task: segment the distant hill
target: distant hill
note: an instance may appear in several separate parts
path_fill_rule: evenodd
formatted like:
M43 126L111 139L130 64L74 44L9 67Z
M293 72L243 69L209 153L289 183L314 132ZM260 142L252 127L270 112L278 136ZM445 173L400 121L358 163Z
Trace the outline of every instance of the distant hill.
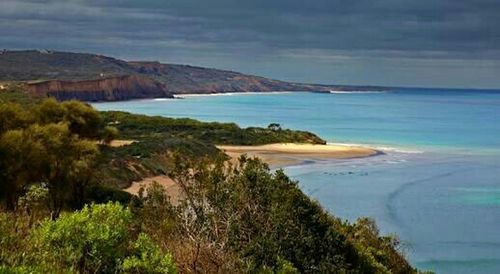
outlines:
M339 90L348 91L352 90L383 89L374 87L337 86L295 83L281 81L230 71L184 65L170 64L164 64L157 62L129 62L105 56L93 54L30 50L26 51L5 51L0 51L0 81L18 81L29 82L29 90L40 95L50 95L62 100L73 98L92 101L99 100L121 100L139 98L170 97L174 94L199 93L252 92L281 91L306 91L327 92L331 90ZM137 94L130 88L141 90ZM146 83L147 87L141 88L141 83ZM66 91L64 87L72 87ZM122 82L124 79L130 82ZM105 88L101 88L104 82ZM45 82L49 80L50 85Z

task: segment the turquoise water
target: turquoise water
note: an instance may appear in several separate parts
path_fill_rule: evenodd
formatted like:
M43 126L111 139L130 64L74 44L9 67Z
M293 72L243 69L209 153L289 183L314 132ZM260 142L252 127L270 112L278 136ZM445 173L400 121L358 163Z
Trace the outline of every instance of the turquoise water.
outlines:
M144 114L194 118L205 121L218 121L235 122L242 126L265 126L273 122L280 123L283 127L308 130L316 133L330 142L365 144L380 148L387 154L363 159L314 161L310 163L285 168L288 175L300 181L303 190L337 216L353 221L360 216L374 217L383 233L396 233L404 243L410 260L418 267L434 270L439 273L500 273L500 92L484 91L437 90L403 89L385 93L330 94L295 93L277 94L255 94L187 97L183 100L145 100L94 104L100 110L121 110Z

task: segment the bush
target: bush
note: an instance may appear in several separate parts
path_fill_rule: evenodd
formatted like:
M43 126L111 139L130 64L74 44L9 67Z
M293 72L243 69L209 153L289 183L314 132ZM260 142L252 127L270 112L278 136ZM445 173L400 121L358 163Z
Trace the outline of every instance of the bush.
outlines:
M141 269L158 269L163 268L171 273L176 269L171 262L169 255L163 255L160 249L144 236L140 236L133 246L133 250L129 249L133 236L132 213L118 203L107 203L109 204L85 206L81 211L64 214L56 221L46 220L32 232L33 254L34 260L43 272L114 273L124 270L129 270L135 273L142 273Z
M171 254L163 254L162 252L152 241L146 234L141 233L136 241L133 245L133 252L134 254L126 258L123 263L123 270L127 273L148 273L152 274L171 273L178 273L173 261Z
M119 130L115 127L110 126L106 126L103 131L101 135L101 137L104 143L106 144L110 144L114 139L118 138L119 134Z
M352 226L344 224L330 215L317 203L313 201L300 190L296 182L287 177L281 170L271 173L267 165L256 159L250 159L242 156L238 167L228 167L223 163L194 163L181 159L176 159L177 167L170 175L181 186L186 197L177 208L181 210L179 225L180 236L188 242L193 240L193 245L207 257L225 257L221 254L237 254L248 272L266 273L271 271L291 274L295 271L302 273L413 273L414 271L399 252L397 242L387 240L363 225ZM196 257L190 259L197 263L190 269L208 269L210 265ZM353 238L349 228L363 233L362 238ZM377 254L364 252L366 248L372 249ZM237 261L231 265L239 265Z

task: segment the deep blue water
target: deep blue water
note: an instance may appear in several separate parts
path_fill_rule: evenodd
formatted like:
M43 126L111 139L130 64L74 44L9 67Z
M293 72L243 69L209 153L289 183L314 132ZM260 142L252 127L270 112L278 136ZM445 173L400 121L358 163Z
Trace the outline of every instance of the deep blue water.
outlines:
M385 151L386 155L362 159L315 161L311 164L286 167L287 174L299 180L303 190L337 216L353 221L362 216L374 217L383 233L396 233L404 243L410 259L416 266L442 273L500 273L500 91L429 90L413 89L402 89L385 93L327 94L297 93L275 94L254 94L188 97L183 100L145 100L94 104L100 110L121 110L144 114L194 118L205 121L218 121L235 122L242 126L265 126L273 122L280 123L283 127L308 130L316 133L330 142L364 144L377 147Z

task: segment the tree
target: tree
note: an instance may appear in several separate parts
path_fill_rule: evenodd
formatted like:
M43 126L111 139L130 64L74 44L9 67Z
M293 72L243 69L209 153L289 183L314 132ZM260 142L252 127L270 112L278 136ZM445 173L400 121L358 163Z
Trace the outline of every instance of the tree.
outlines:
M89 105L76 101L59 103L53 99L46 99L28 112L16 104L6 103L0 105L0 198L4 199L6 207L11 210L15 208L19 196L27 185L33 183L47 182L50 196L53 218L57 217L63 205L64 200L68 195L72 196L73 207L81 207L83 203L83 198L85 187L90 179L89 171L93 162L93 158L97 153L97 147L94 141L87 140L100 138L102 122L99 113ZM109 127L106 131L108 140L116 136L116 130Z
M56 100L51 98L42 101L35 109L35 116L39 124L62 123L67 123L69 128L72 133L76 134L82 138L90 138L94 139L99 137L99 132L102 125L102 120L99 113L89 105L75 100L67 101L59 104Z
M112 126L106 126L103 131L101 138L105 145L106 144L110 144L114 139L118 138L119 134L119 132L117 128Z
M51 215L53 219L58 217L68 193L72 193L75 195L82 195L81 190L89 180L89 172L92 166L94 157L96 156L98 151L95 143L90 141L79 138L70 131L68 125L60 123L58 124L49 124L42 126L36 124L27 129L43 146L46 153L42 165L43 177L48 184L51 210ZM82 197L74 196L73 198L78 199Z
M272 130L273 131L281 131L282 129L281 125L277 123L272 123L268 125L268 129Z
M52 98L44 100L40 103L33 109L35 120L37 123L42 124L58 123L63 121L66 113L66 109L64 108L62 104L58 103L55 99Z
M61 104L65 111L64 121L68 123L71 132L78 135L83 138L93 138L91 139L99 138L99 132L102 124L102 120L99 113L93 108L89 105L75 100L67 101Z
M7 209L11 210L15 209L18 198L23 188L29 183L41 178L41 172L45 156L47 152L45 147L36 136L34 136L32 131L28 130L9 130L0 137L0 194L5 200L5 204Z
M21 129L25 127L30 123L32 119L30 113L23 109L20 105L11 103L0 103L0 135L8 130Z

